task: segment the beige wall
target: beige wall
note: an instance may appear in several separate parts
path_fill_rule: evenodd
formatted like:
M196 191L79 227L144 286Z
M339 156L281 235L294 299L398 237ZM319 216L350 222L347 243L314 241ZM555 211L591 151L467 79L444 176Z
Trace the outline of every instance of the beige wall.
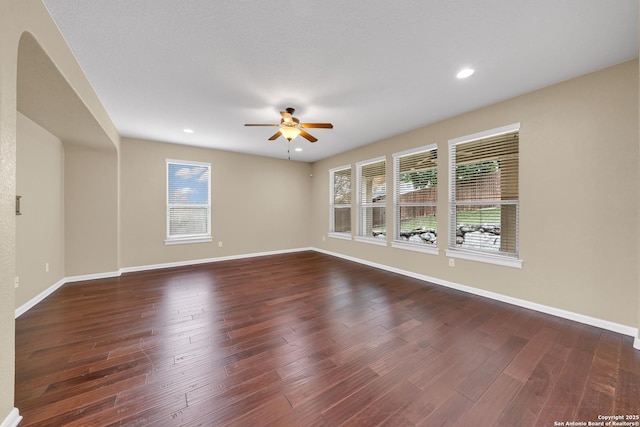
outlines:
M65 277L116 271L118 267L118 162L117 151L119 140L111 141L109 133L113 130L110 121L105 126L96 119L101 115L95 113L88 107L91 103L81 99L61 67L65 62L51 56L33 34L25 33L20 39L18 55L17 109L32 120L62 141L65 151L65 200ZM83 80L77 84L82 87ZM32 266L38 270L41 266ZM70 66L77 65L73 61Z
M17 194L22 195L21 204L22 215L16 217L16 274L20 279L20 285L15 292L15 301L16 307L26 303L47 288L65 277L64 262L64 150L61 140L18 112L17 121ZM44 266L49 263L49 272Z
M24 115L17 113L17 193L22 196L23 215L16 218L16 274L20 279L20 286L16 291L16 308L21 306L65 277L118 271L117 159L115 149L107 150L73 144L65 144L57 137ZM49 263L49 272L44 266Z
M311 189L310 164L179 145L124 138L121 145L122 267L132 267L299 248L309 246L309 227ZM165 246L166 228L166 159L211 163L212 211L212 234L214 242Z
M65 273L67 277L100 273L116 272L118 267L118 161L115 150L102 150L71 144L65 144Z
M14 403L15 327L14 321L15 295L13 282L15 274L15 229L16 157L16 65L18 38L19 36L8 10L11 5L7 2L0 2L0 347L2 351L0 357L0 420L4 420L12 412Z
M312 246L424 275L582 314L637 328L639 307L638 246L638 62L634 60L398 136L318 162L313 167L313 196ZM388 156L387 181L392 182L392 153L437 142L439 153L439 256L330 238L322 239L328 233L328 169L380 156ZM517 122L521 122L520 143L520 257L524 261L522 270L457 259L454 267L449 267L445 253L447 238L447 140ZM393 230L392 200L388 198L387 212L388 229Z

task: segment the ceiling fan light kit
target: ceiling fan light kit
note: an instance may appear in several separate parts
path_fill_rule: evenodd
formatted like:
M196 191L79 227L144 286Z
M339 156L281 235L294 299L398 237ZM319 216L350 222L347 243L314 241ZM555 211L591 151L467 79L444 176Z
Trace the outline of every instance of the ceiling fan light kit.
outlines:
M289 142L296 138L299 134L300 135L309 141L313 143L317 141L317 138L308 133L303 129L308 128L323 128L330 129L334 126L330 123L300 123L299 119L293 116L295 109L290 107L284 111L280 111L281 119L279 124L245 124L245 126L279 126L279 131L269 138L269 140L274 140L283 135Z
M300 135L301 131L298 127L284 124L282 124L279 131L288 141L290 141L294 139L299 135Z

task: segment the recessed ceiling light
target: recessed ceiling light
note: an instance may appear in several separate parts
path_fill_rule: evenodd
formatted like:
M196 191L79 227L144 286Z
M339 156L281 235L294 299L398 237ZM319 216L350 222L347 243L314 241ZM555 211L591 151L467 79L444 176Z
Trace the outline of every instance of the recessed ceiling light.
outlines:
M194 133L194 130L192 129L187 128L183 129L184 134L185 133L192 134Z
M296 153L297 152L299 152L303 151L303 149L299 147L295 148Z
M476 71L470 68L465 68L458 72L459 73L455 76L460 79L464 79L467 78L473 74Z

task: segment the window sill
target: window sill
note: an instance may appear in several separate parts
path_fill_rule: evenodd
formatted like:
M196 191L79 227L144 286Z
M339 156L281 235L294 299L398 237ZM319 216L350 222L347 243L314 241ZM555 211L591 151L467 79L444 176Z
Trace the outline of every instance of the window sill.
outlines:
M174 238L165 240L165 245L178 245L182 244L201 243L208 243L213 241L212 237L201 236L199 237L194 237Z
M385 239L369 237L360 236L356 236L354 241L370 244L381 246L387 246L387 241L385 237Z
M352 240L352 235L349 233L329 232L328 235L330 238L334 238L346 240Z
M406 243L397 241L392 242L392 247L400 249L424 253L435 255L439 255L439 249L434 245L426 245Z
M482 253L449 249L446 252L446 256L452 258L456 258L497 265L521 269L522 267L523 261L519 259L503 256Z

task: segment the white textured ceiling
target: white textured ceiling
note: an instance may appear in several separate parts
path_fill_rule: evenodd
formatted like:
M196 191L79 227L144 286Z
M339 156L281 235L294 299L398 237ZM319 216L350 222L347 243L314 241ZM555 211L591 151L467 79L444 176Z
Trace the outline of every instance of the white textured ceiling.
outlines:
M263 0L259 1L165 0L43 0L122 136L180 143L287 159L287 140L266 141L276 130L265 127L244 127L243 123L274 123L280 120L279 112L290 105L302 122L333 122L334 130L310 129L319 140L315 145L300 137L290 143L304 151L291 153L292 160L314 161L636 57L638 50L638 0L383 0ZM475 67L476 73L467 80L458 80L454 75L463 67ZM184 128L194 129L194 134L183 133Z

